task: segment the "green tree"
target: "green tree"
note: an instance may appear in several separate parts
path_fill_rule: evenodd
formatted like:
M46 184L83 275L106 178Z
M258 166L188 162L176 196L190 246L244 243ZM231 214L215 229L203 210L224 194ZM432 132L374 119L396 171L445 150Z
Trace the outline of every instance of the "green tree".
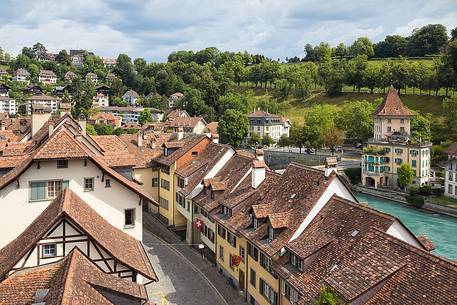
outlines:
M383 41L381 41L374 46L375 56L381 58L393 57L406 56L406 47L408 42L406 38L399 35L387 35Z
M45 46L41 43L37 42L37 43L33 45L32 50L34 58L39 59L44 59L46 55L47 51Z
M444 99L442 106L443 108L443 113L445 120L445 125L447 128L447 134L450 140L456 141L457 139L457 94L453 94L455 95L453 97Z
M325 147L330 148L332 155L334 154L336 147L337 147L343 144L344 140L344 136L343 132L334 125L329 129L329 131L324 134L324 140L323 142Z
M61 64L69 66L72 64L70 56L65 49L64 49L60 51L56 57L56 61Z
M414 171L411 166L407 163L403 163L400 168L398 168L397 172L398 178L398 182L401 187L406 188L407 185L411 184L414 178Z
M291 142L291 139L285 134L283 134L278 141L278 146L282 148L290 146Z
M147 123L152 121L152 115L149 109L143 109L140 113L138 120L139 124L142 125L146 124Z
M325 144L325 135L332 132L335 127L335 119L337 116L337 112L335 107L331 105L322 104L311 107L305 115L305 122L303 128L303 138L305 139L305 143L307 147L316 148L322 148Z
M431 125L430 116L424 116L422 115L418 112L416 112L412 120L411 125L411 138L415 141L419 142L420 141L430 141L431 139Z
M245 93L241 93L229 92L222 96L220 96L217 104L218 108L218 114L220 115L224 113L228 109L234 109L246 113L253 110L252 109L254 105L253 96L253 91Z
M318 72L321 79L321 83L323 84L328 95L335 95L341 92L344 84L345 76L345 66L343 62L338 60L328 60L323 62L319 65Z
M222 143L229 144L233 146L234 148L238 148L247 135L248 133L248 121L247 116L243 113L237 110L231 109L227 109L222 115L219 120L218 131L219 136Z
M251 133L249 140L249 145L252 147L257 147L261 144L262 140L262 138L257 133L253 132L254 133Z
M373 134L373 120L372 115L375 109L375 104L371 103L367 101L356 101L352 102L348 102L344 103L339 114L337 118L337 125L340 129L345 131L346 138L364 142L370 138Z
M334 56L339 58L341 59L345 57L347 55L348 51L347 47L343 44L345 43L340 43L334 50Z
M349 61L348 65L346 65L346 83L353 86L354 92L357 87L359 93L361 88L364 84L364 77L366 73L366 70L368 66L367 55L358 55L353 59Z
M264 135L262 138L262 145L265 146L269 147L270 146L274 144L274 140L268 135Z
M423 56L428 55L439 54L442 49L446 44L448 40L447 31L446 27L440 24L429 24L413 31L412 35L408 38L407 52L409 56Z
M93 136L97 135L97 131L96 133L94 126L90 124L86 124L86 133L90 135L94 135Z
M316 305L344 305L344 303L341 298L335 290L329 286L325 286L321 288L319 296L317 300L316 301Z
M353 56L364 55L368 57L372 57L374 54L374 50L373 45L369 38L365 37L360 37L350 46L349 50L349 54Z
M301 126L293 122L292 123L290 133L290 144L295 146L299 148L299 153L301 153L301 151L305 144L305 140L303 134L303 126Z

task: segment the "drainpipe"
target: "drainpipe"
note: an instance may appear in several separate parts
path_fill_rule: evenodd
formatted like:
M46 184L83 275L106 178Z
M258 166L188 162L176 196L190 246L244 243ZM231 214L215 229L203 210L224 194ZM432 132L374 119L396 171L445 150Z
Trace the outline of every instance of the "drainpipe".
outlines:
M245 301L248 302L248 289L250 281L250 275L248 272L249 270L248 265L249 259L248 248L248 244L249 242L246 238L247 244L246 242L245 257L246 261L245 265L246 270L245 277Z

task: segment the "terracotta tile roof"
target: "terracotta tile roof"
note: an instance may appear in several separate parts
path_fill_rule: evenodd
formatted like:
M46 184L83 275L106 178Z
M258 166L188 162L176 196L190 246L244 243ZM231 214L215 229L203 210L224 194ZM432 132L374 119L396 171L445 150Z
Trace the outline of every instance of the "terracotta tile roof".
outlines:
M118 119L120 118L115 116L111 113L100 112L90 117L89 120L97 120L101 119L108 120L120 120Z
M20 68L15 71L15 75L28 76L30 76L30 73L26 70L22 68Z
M35 296L38 289L43 289L46 294L43 300L47 305L57 305L70 304L74 305L91 304L115 304L103 295L108 291L113 294L135 300L141 302L147 299L146 292L144 286L125 279L120 278L115 275L106 274L90 261L78 248L74 248L66 257L57 262L42 266L28 269L16 273L0 283L0 304L28 305L36 302Z
M196 135L192 134L180 140L175 144L180 144L180 147L178 149L167 156L162 156L156 159L155 162L163 164L168 165L172 164L180 158L186 153L202 141L211 141L204 135ZM166 142L165 145L166 145L173 144L172 142Z
M34 160L59 159L86 158L88 154L79 142L64 128L59 128L59 130L55 131L55 135L51 136L48 141L46 141L34 155Z
M177 109L169 112L167 116L167 120L172 120L178 117L190 117L190 116L187 112L187 111L179 109Z
M17 155L19 156L4 157L0 157L0 168L13 168L21 164L27 157L28 156L22 155Z
M265 195L265 200L256 202L252 209L257 218L261 220L268 215L274 215L280 213L288 213L289 215L286 228L283 228L271 242L266 242L267 238L267 225L264 221L256 230L249 226L241 230L241 234L257 246L268 255L272 256L278 252L289 240L334 179L336 175L335 173L326 178L323 171L295 163L290 163L286 170Z
M275 114L271 114L265 111L260 110L256 110L248 114L248 118L267 118L281 118L281 116Z
M218 122L211 122L206 125L206 131L204 132L208 132L212 134L213 135L217 135L218 133Z
M193 199L194 202L208 212L212 211L219 206L220 202L222 202L242 179L246 175L248 171L251 167L252 158L246 157L237 153L224 165L224 166L216 175L213 179L209 180L205 180L204 183L208 186L214 181L222 181L226 182L226 188L223 193L219 195L216 199L211 198L211 191L202 192Z
M231 148L226 145L213 143L211 142L208 146L197 158L192 160L189 164L182 168L178 169L175 173L183 178L188 178L187 185L179 191L185 196L191 193L194 188L200 183L207 174L225 154ZM216 184L213 184L213 189L214 189L221 185L217 185L217 181ZM218 182L221 184L222 182Z
M375 109L374 115L381 116L414 116L414 113L410 110L403 104L394 87L390 86L386 96L381 104Z
M197 126L197 124L201 122L205 125L207 125L206 124L205 120L201 117L177 117L173 119L170 119L162 123L164 125L163 128L177 128L181 127L188 128L193 128Z
M417 305L440 304L457 304L457 296L455 289L457 282L457 264L433 255L426 251L416 248L377 229L372 229L354 248L344 259L334 271L330 273L326 281L330 285L347 301L363 298L368 294L365 304L373 305L390 304L413 304Z
M130 154L126 144L122 141L120 137L113 135L105 135L101 136L91 136L100 146L104 150L102 157L105 161L110 167L126 167L133 166L136 164L134 156Z
M25 230L16 239L0 250L0 256L2 259L0 262L0 278L7 274L12 267L38 242L51 227L64 217L73 222L101 246L104 250L121 263L131 268L147 278L151 280L157 280L156 275L146 254L141 242L122 231L112 226L108 221L103 218L86 203L67 187Z
M119 136L126 146L128 153L134 160L135 168L145 168L152 167L153 160L161 155L162 155L163 151L161 147L162 142L156 138L154 134L151 133L144 136L142 146L138 148L138 142L137 144L138 136L135 134L123 134Z

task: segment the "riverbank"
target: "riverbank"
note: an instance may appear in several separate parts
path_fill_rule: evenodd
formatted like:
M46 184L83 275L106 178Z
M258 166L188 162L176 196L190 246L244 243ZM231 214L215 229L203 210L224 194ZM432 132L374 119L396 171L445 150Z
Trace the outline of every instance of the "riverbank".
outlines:
M431 199L426 199L424 205L420 208L414 207L407 202L404 196L409 195L406 193L389 190L384 190L376 189L365 187L358 185L353 185L352 188L355 192L361 193L381 198L398 202L406 205L412 208L427 210L427 211L437 213L457 218L457 209L445 206L434 204Z

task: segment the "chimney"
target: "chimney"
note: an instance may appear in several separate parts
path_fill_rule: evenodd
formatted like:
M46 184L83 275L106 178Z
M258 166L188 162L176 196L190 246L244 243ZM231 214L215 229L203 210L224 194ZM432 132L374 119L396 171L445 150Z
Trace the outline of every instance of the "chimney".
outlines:
M143 138L142 131L138 131L137 136L137 145L138 147L142 147L143 145Z
M81 113L78 117L78 123L81 129L81 132L84 136L86 133L86 119L85 115Z
M183 128L180 127L178 130L178 140L182 140L184 136L184 133Z
M41 105L32 105L31 109L32 111L32 137L36 134L39 129L44 126L45 123L50 119L51 115L51 109L47 107L45 107Z
M59 107L60 109L60 113L61 117L62 117L68 113L69 114L71 114L71 104L69 103L60 103Z
M54 131L54 124L52 121L48 126L49 136L51 136Z
M264 161L264 153L263 149L256 149L255 151L256 159L260 161Z
M253 188L257 188L263 181L265 179L266 171L266 165L264 161L262 160L253 160L252 164L251 181L251 185Z
M212 136L212 142L218 144L219 142L219 138L218 134L216 134Z
M334 172L337 173L337 158L335 157L327 157L325 161L325 177L329 177L333 171Z

